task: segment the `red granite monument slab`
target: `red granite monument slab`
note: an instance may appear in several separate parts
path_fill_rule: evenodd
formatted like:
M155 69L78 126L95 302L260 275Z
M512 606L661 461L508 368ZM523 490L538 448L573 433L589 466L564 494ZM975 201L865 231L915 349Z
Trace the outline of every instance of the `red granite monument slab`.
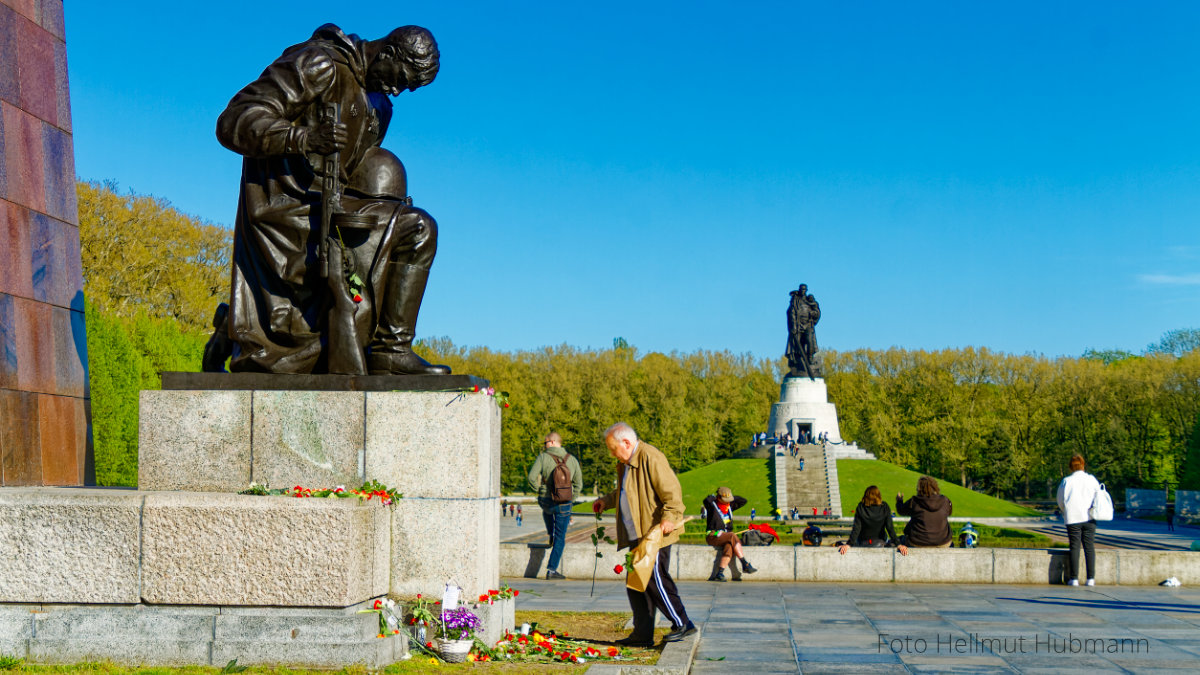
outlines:
M16 343L17 347L18 388L25 391L40 392L51 392L54 386L53 342L51 312L52 308L46 304L14 297L15 313L15 325L18 332Z
M5 4L9 5L16 11L31 21L36 21L38 16L38 5L40 0L4 0Z
M55 80L58 127L69 133L72 131L71 111L69 91L69 81L67 63L67 53L65 43L57 43L55 50Z
M62 0L39 0L39 22L42 27L60 40L65 40L65 24L63 6Z
M7 103L1 103L5 135L5 154L8 200L40 212L45 212L43 156L41 129L43 123L27 113Z
M57 125L57 100L55 84L55 38L38 24L28 20L22 19L15 22L15 30L18 47L18 76L19 106L43 121Z
M67 287L66 253L65 249L66 243L71 236L77 236L77 230L63 222L39 213L32 213L30 219L31 223L30 232L32 282L34 299L63 307L69 307L73 290Z
M15 320L15 301L12 295L0 293L0 389L15 389L18 381L17 368L16 342L17 338Z
M17 47L15 23L20 20L20 15L7 6L0 4L0 98L13 104L18 102L19 92L17 72Z
M0 426L0 484L5 486L42 485L40 430L37 405L37 393L0 389L0 420L5 421Z
M85 367L86 359L86 339L83 333L76 334L72 319L74 314L80 314L67 309L54 306L52 310L52 328L54 343L55 385L52 393L64 396L83 397L87 388Z
M78 485L81 481L81 466L79 462L75 422L75 398L41 394L38 398L39 427L41 439L42 479L44 485Z
M42 135L46 213L57 220L74 223L77 218L75 175L72 140L69 134L56 127L47 124L42 126Z
M31 251L28 235L29 222L27 210L17 205L0 202L0 292L23 297L32 297Z

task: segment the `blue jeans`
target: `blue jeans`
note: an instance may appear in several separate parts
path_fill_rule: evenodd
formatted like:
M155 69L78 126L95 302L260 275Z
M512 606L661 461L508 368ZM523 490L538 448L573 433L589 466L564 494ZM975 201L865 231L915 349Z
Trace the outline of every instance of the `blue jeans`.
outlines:
M546 529L552 544L551 552L546 569L558 571L558 567L562 557L565 544L565 536L570 520L573 503L569 502L560 504L541 496L538 501L542 509L542 513Z

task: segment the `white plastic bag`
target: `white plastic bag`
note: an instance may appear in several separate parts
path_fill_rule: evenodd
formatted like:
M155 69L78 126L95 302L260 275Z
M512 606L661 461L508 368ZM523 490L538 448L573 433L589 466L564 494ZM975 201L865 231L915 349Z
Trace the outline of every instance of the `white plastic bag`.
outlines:
M1100 489L1095 495L1091 506L1088 511L1089 518L1096 521L1112 521L1114 513L1113 502L1103 483L1101 484Z

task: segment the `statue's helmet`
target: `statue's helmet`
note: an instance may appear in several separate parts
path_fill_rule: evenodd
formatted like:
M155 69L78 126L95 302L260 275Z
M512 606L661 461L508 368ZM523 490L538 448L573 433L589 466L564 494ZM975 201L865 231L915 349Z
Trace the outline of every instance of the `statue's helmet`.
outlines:
M403 199L407 196L406 171L402 163L395 154L381 147L373 147L367 154L351 176L347 188L368 197Z

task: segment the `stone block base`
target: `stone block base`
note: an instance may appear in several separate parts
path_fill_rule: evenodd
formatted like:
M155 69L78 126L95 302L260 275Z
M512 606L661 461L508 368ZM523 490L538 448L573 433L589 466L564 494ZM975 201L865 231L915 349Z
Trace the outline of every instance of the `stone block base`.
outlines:
M210 665L220 667L237 658L239 665L297 666L332 669L358 666L376 670L402 659L409 649L404 633L379 638L377 614L358 612L371 606L369 602L340 609L241 608L209 606L0 605L0 651L37 663L54 664L105 661L129 665L162 666Z
M834 547L777 546L744 548L746 557L760 572L742 577L745 581L868 582L1055 585L1065 583L1069 555L1067 549L914 548L904 557L895 549L853 548L844 556ZM1096 580L1099 585L1154 585L1173 575L1185 585L1200 583L1200 554L1182 551L1100 550L1096 552ZM544 574L548 549L541 545L506 543L501 545L500 576L536 578ZM675 580L705 581L711 572L716 549L699 545L675 545L672 549L672 575ZM566 545L561 568L570 579L590 579L595 559L591 545ZM601 546L604 555L596 569L597 580L615 580L623 577L612 574L612 566L624 558L613 546ZM1081 558L1079 574L1084 579L1084 563Z
M0 597L0 603L82 603L323 607L344 607L387 594L390 551L389 508L355 499L296 499L205 493L173 493L52 488L0 488Z

